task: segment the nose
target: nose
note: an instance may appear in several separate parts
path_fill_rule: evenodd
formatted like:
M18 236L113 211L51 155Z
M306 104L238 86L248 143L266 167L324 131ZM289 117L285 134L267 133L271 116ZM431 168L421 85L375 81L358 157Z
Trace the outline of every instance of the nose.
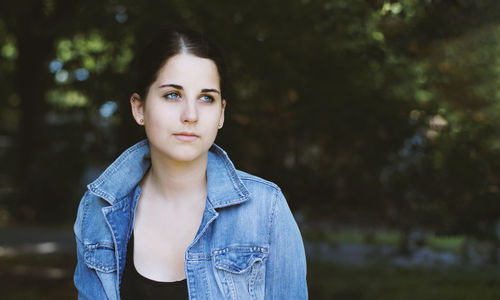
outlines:
M196 105L196 101L194 100L189 99L189 100L183 102L183 106L181 116L181 122L184 123L196 123L198 120L198 114Z

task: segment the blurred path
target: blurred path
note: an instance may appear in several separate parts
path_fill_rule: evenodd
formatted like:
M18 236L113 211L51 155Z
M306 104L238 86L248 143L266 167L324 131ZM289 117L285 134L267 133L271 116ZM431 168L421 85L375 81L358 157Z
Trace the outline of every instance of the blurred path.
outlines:
M70 254L75 252L75 244L73 232L71 228L66 228L62 229L58 228L36 227L0 227L0 256L8 256L32 254L46 254L59 253Z

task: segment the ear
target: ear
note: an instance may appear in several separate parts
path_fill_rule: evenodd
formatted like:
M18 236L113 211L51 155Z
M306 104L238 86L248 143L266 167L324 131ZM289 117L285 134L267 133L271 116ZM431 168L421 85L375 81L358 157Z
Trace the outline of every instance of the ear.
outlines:
M137 124L142 126L145 122L144 117L144 108L145 104L143 99L136 93L131 94L130 102L132 111L132 114Z
M224 119L225 108L227 103L225 99L222 99L221 106L221 115L220 115L218 128L221 129L223 127Z

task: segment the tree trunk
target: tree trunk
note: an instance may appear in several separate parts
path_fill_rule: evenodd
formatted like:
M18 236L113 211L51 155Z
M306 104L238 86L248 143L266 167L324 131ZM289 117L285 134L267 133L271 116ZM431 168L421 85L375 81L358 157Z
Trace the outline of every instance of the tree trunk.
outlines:
M41 163L47 150L47 129L45 118L47 107L45 95L49 82L48 62L53 48L53 39L44 35L42 16L43 12L41 8L35 6L25 12L25 16L20 16L18 20L29 20L30 22L20 22L15 33L18 46L18 55L16 69L16 89L21 101L20 106L21 114L17 146L19 199L17 204L23 218L32 219L36 217L35 213L38 200L44 196L39 193L41 176L50 176L50 170L41 170Z

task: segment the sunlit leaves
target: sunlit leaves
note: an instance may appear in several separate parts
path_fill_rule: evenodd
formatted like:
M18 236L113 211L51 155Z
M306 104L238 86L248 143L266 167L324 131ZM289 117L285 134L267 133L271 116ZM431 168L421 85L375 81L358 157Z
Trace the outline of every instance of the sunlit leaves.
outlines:
M127 34L119 43L114 45L114 55L111 61L111 66L113 67L114 71L118 73L122 73L126 71L129 65L133 58L134 54L132 50L133 44L135 41L133 34Z
M397 15L398 14L403 10L403 7L401 3L399 2L392 2L387 1L386 3L385 1L380 11L380 14L384 15L388 14L388 13Z
M94 74L99 74L105 71L110 71L119 73L123 73L127 68L133 57L132 45L134 40L132 35L125 35L123 39L119 42L106 40L101 33L94 31L87 33L78 33L70 39L65 38L58 41L56 45L56 60L53 60L50 66L51 70L55 64L54 62L58 62L58 69L55 75L56 82L61 83L70 83L74 80L81 81L85 81Z
M5 58L9 60L12 60L16 58L17 56L17 49L15 44L15 40L11 37L7 37L2 47L1 48L1 55Z
M59 108L63 108L68 109L66 108L81 107L88 105L88 100L86 96L80 92L73 90L69 90L53 89L48 92L46 96L47 101L53 105Z
M107 41L103 39L101 35L95 32L92 32L88 34L77 34L71 39L66 39L60 40L57 44L57 58L61 60L64 63L73 62L77 60L80 66L92 72L99 72L106 68L110 61L109 49L111 48L111 44Z

